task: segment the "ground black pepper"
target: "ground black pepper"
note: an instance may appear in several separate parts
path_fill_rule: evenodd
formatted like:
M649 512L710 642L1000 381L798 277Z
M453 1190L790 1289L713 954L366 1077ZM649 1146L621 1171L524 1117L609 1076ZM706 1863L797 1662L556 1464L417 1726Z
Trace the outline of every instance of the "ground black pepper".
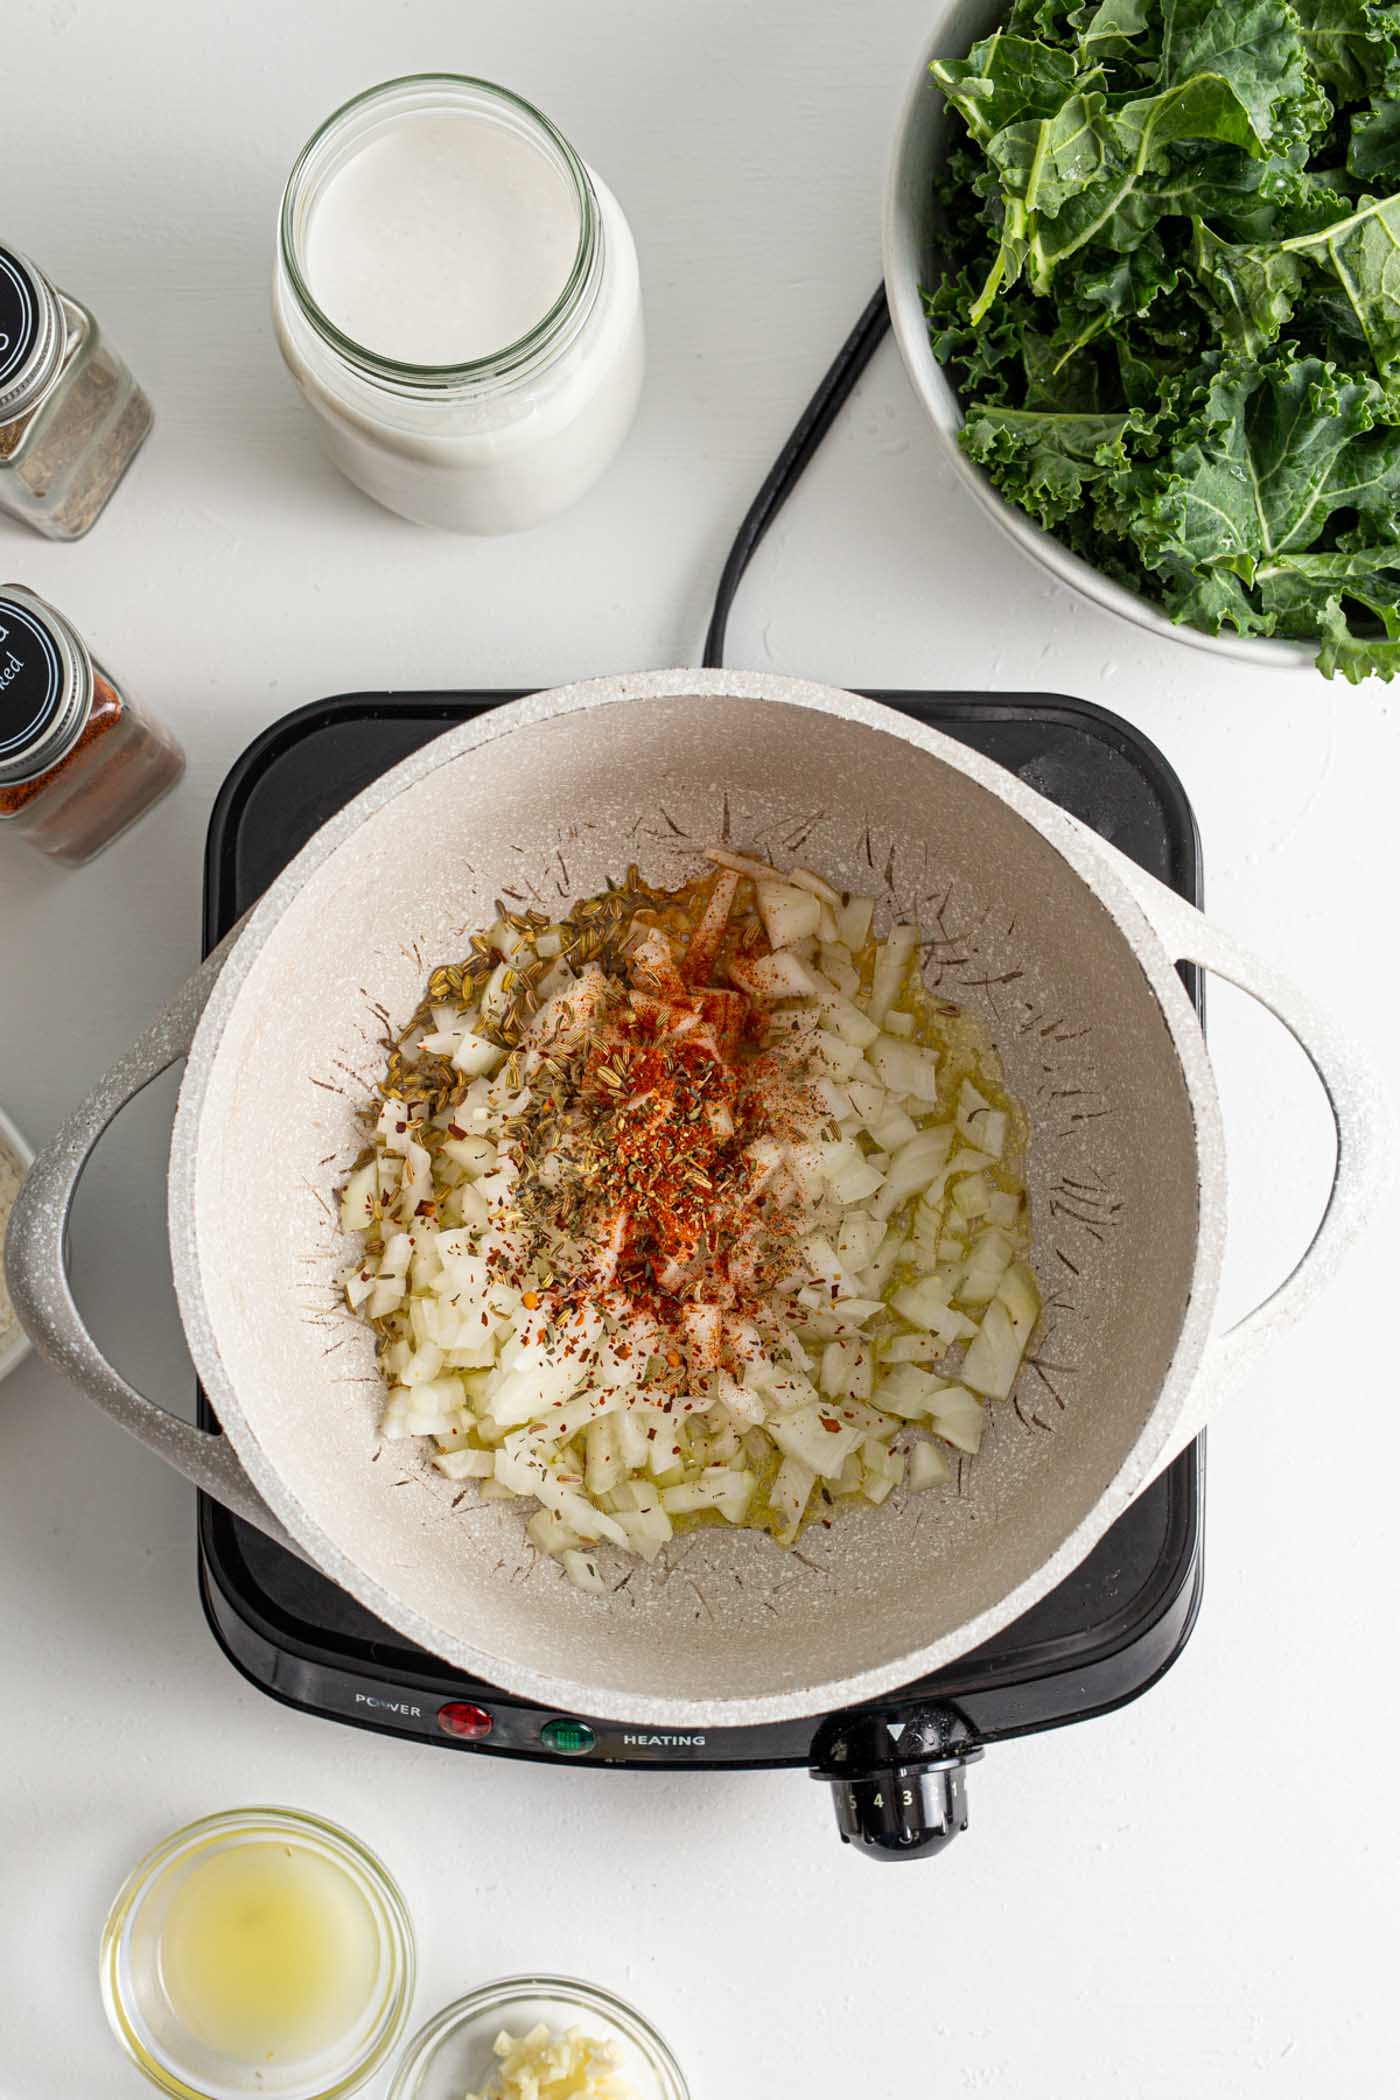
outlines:
M52 539L71 540L84 536L102 511L152 427L151 406L124 363L104 339L91 312L53 288L29 266L33 282L51 302L56 324L66 340L59 372L37 404L0 426L0 507Z

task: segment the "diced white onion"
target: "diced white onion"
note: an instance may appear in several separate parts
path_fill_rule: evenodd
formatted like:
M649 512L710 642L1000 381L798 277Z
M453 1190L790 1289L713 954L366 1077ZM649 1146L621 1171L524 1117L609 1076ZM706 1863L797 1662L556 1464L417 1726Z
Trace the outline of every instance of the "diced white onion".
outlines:
M792 884L809 891L835 911L839 911L842 905L841 894L819 875L810 869L799 867L790 871L787 880Z
M821 903L815 896L789 883L778 881L759 881L754 885L758 909L772 948L776 950L790 947L797 941L816 934L821 916Z
M919 929L915 924L901 924L895 926L877 952L871 994L867 1004L867 1010L871 1019L882 1025L890 1008L900 995L919 941Z
M1040 1302L1034 1279L1024 1264L1014 1262L1008 1270L969 1347L961 1368L962 1379L976 1392L993 1398L1008 1399L1017 1376L1024 1351L1039 1314Z
M949 1463L933 1442L919 1440L910 1451L906 1477L907 1485L912 1491L922 1492L949 1479L951 1472Z
M853 895L836 914L839 937L842 943L854 954L862 950L869 940L874 913L874 899Z
M609 1310L614 1267L561 1339L518 1274L525 1244L513 1214L518 1157L507 1133L528 1106L546 1054L584 1045L612 993L596 962L569 970L557 930L490 929L497 962L476 1003L434 1005L417 1052L450 1060L468 1083L448 1108L387 1096L373 1131L373 1153L345 1181L339 1221L367 1245L344 1279L347 1304L383 1325L384 1437L432 1439L432 1468L487 1501L529 1501L528 1536L588 1596L613 1588L595 1549L612 1548L654 1561L680 1525L703 1520L764 1524L781 1545L792 1544L818 1493L880 1504L901 1487L923 1492L951 1476L944 1447L977 1452L989 1402L1009 1396L1040 1312L1039 1292L1026 1261L1025 1192L1007 1162L1013 1119L989 1097L998 1075L958 1076L955 1101L939 1103L937 1054L920 1036L914 924L872 943L873 901L841 894L808 869L790 874L717 848L710 856L722 869L695 937L700 961L717 970L739 882L750 880L769 953L741 942L728 974L757 1009L758 1040L804 1073L812 1121L788 1134L747 1140L741 1156L750 1192L807 1208L792 1267L751 1322L716 1304L681 1301L675 1324ZM505 1084L506 1049L489 1039L511 996L505 973L530 946L551 968L533 979L538 1007ZM651 924L633 948L644 986L682 982L667 935ZM677 1336L688 1360L681 1376L653 1383ZM736 1118L712 1129L729 1144Z

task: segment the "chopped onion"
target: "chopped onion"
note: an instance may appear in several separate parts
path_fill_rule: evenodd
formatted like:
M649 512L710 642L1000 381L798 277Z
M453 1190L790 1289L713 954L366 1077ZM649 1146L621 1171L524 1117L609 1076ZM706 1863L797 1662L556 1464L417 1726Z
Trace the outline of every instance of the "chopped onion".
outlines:
M877 953L871 993L866 1009L871 1019L882 1024L891 1007L899 996L919 941L919 928L915 925L901 924L895 926Z
M776 950L771 955L755 960L737 960L730 965L730 976L740 988L758 998L773 999L810 996L815 988L815 980L797 957L783 950Z
M861 1048L828 1030L820 1029L816 1033L814 1046L818 1060L838 1081L847 1082L860 1069L863 1061Z
M370 1160L347 1180L340 1199L340 1228L346 1232L366 1232L379 1215L379 1194L376 1161Z
M607 1593L607 1586L593 1557L578 1549L565 1549L562 1555L563 1564L569 1579L576 1587L590 1594L602 1595Z
M872 1210L876 1217L888 1219L911 1195L920 1193L931 1185L947 1162L952 1140L952 1131L945 1125L917 1132L902 1145L892 1158L889 1170Z
M935 1426L942 1438L974 1456L980 1447L985 1420L984 1410L980 1401L961 1384L950 1384L933 1397L929 1411Z
M836 914L839 939L854 955L864 949L869 940L874 913L874 899L853 895Z
M773 881L781 879L778 871L770 864L730 852L726 849L712 847L705 850L704 858L719 866L762 881Z
M860 989L860 973L854 966L849 952L842 943L822 942L818 949L818 960L822 976L848 999L857 1000ZM912 1015L909 1022L912 1030Z
M956 1120L958 1130L970 1143L994 1158L1000 1158L1004 1150L1008 1126L1008 1117L1004 1111L996 1110L969 1081L965 1080L960 1085Z
M821 916L820 900L792 884L778 881L759 881L754 885L758 909L772 948L778 950L791 947L795 942L816 934Z
M952 1468L933 1442L919 1440L910 1451L906 1477L907 1486L913 1491L922 1492L949 1479Z
M839 1476L845 1458L862 1440L863 1433L859 1426L844 1423L833 1408L819 1403L771 1419L767 1426L771 1439L784 1454L799 1460L821 1476L832 1480Z
M901 1488L923 1492L951 1477L944 1447L977 1453L989 1403L1009 1396L1041 1309L1028 1264L1025 1192L1009 1157L1014 1127L993 1065L956 1042L956 1068L940 1099L939 1064L918 987L919 927L903 923L875 943L872 899L843 896L820 876L713 849L720 870L685 950L674 950L662 923L647 924L629 950L643 1000L703 995L745 1015L765 1054L801 1073L810 1109L736 1151L750 1196L797 1209L790 1267L749 1320L722 1303L681 1298L669 1324L625 1302L615 1282L620 1242L589 1252L598 1284L560 1334L521 1269L526 1247L514 1216L519 1155L511 1137L551 1059L586 1047L616 994L596 960L574 972L563 959L566 929L500 921L485 936L496 957L481 991L426 1007L402 1058L424 1060L423 1098L385 1097L368 1156L344 1181L339 1222L363 1244L344 1281L348 1306L380 1324L385 1438L430 1438L432 1467L489 1502L528 1501L528 1538L591 1597L611 1590L599 1548L656 1560L679 1523L761 1524L784 1546L831 1497L881 1504ZM497 1025L526 966L536 1011L509 1062ZM454 1066L464 1082L441 1108L427 1059ZM755 899L742 940L730 940L733 907L746 881ZM709 1123L718 1145L735 1139L738 1110ZM723 966L738 992L712 986Z
M900 1363L883 1375L879 1387L879 1403L882 1408L906 1419L918 1419L930 1413L935 1400L947 1385L947 1381L912 1363Z
M863 1050L878 1040L880 1032L877 1024L835 988L811 973L809 980L810 993L836 1033L845 1040Z
M433 1462L434 1466L449 1478L455 1480L471 1478L482 1479L490 1477L494 1470L494 1459L490 1453L465 1447L438 1453Z
M842 1218L836 1244L836 1254L847 1273L860 1273L872 1261L886 1233L881 1221L871 1210L850 1207Z
M1004 1399L1010 1396L1028 1340L1039 1315L1040 1301L1035 1281L1024 1264L1014 1263L1007 1271L962 1364L961 1375L968 1386L985 1396Z
M795 1456L785 1455L768 1490L769 1509L779 1522L775 1535L780 1545L791 1544L798 1531L817 1477L816 1471Z
M862 1487L864 1499L877 1506L885 1501L889 1495L905 1478L906 1462L902 1453L892 1452L875 1440L867 1440L862 1449Z
M804 868L797 868L790 871L787 879L789 883L811 892L834 911L842 909L842 898L840 893L814 871Z
M978 1236L961 1275L957 1290L958 1299L966 1306L986 1305L994 1296L1014 1257L1012 1245L1004 1230L990 1226Z
M928 1330L896 1334L882 1339L877 1346L880 1359L884 1365L907 1363L926 1366L938 1361L944 1352L942 1344Z
M670 1517L710 1508L717 1509L730 1523L741 1524L751 1503L756 1483L753 1473L745 1470L716 1466L706 1468L697 1480L663 1488L661 1494L661 1506Z
M937 1053L922 1046L877 1032L866 1050L866 1059L878 1079L890 1092L915 1098L930 1105L937 1099Z

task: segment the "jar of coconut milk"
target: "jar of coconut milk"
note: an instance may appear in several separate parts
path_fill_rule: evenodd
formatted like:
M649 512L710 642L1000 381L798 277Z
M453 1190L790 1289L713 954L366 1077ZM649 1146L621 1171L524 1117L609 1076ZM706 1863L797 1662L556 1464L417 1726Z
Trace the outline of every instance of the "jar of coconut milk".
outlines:
M477 535L521 531L567 508L596 481L619 449L636 412L645 360L637 254L626 219L612 194L542 113L501 87L459 75L420 75L373 87L332 115L298 156L283 196L275 283L275 318L281 348L335 464L368 495L407 518Z

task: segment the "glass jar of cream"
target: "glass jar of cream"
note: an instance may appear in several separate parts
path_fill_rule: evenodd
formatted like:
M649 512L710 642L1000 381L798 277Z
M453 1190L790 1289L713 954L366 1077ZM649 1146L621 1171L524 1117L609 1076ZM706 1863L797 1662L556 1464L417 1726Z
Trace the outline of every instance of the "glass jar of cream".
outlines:
M421 74L372 88L336 112L311 139L292 168L281 211L273 306L280 345L334 463L368 495L407 518L477 535L519 531L563 511L594 483L618 451L636 412L645 358L636 250L626 219L611 193L540 111L500 87L464 76Z

